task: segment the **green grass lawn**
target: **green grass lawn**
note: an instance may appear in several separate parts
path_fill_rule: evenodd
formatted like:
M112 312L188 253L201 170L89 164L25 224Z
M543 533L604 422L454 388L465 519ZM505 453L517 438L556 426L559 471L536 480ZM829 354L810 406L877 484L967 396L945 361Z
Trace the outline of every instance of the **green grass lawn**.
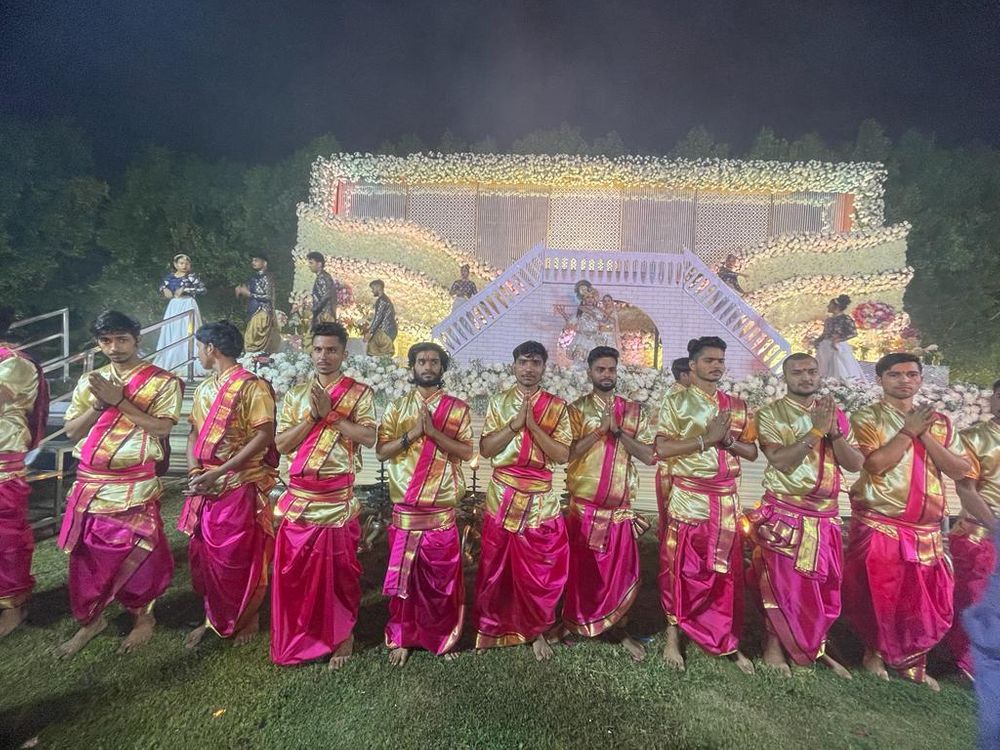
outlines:
M479 658L467 653L451 664L418 651L403 670L388 667L381 633L388 611L379 592L385 553L365 556L365 594L358 630L361 652L339 673L329 673L323 664L283 669L270 664L266 636L239 649L210 636L196 653L183 650L183 635L200 620L200 606L189 587L184 538L171 533L178 565L173 586L157 604L158 632L148 647L128 657L114 654L131 620L114 604L111 626L70 663L56 662L46 651L74 632L65 589L65 558L51 540L39 544L35 558L36 592L28 625L0 643L0 745L16 747L33 740L40 747L350 747L435 748L467 747L818 748L940 749L973 747L975 702L969 689L945 678L941 694L896 680L885 684L856 671L854 681L844 682L822 668L796 670L792 679L781 679L762 670L748 678L729 663L689 651L689 669L684 675L670 672L658 657L663 623L655 588L656 550L652 533L643 538L644 582L630 625L637 635L650 636L652 659L633 665L619 646L599 641L559 648L553 661L537 665L526 647L495 650ZM835 632L838 653L855 668L861 651L847 633ZM759 619L750 611L745 649L758 657ZM165 516L171 529L180 507L176 499L165 504Z

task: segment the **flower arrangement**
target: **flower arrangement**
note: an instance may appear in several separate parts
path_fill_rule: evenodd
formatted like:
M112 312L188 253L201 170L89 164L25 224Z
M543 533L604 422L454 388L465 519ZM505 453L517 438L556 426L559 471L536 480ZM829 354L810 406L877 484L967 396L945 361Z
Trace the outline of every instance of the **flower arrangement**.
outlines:
M514 386L515 381L509 364L474 361L464 366L451 368L445 375L444 384L449 393L468 402L476 413L483 414L490 396ZM992 392L971 384L960 383L944 386L925 383L915 400L917 404L928 403L951 418L959 429L990 418L989 398ZM390 357L376 358L363 355L351 355L346 359L343 372L371 386L375 392L377 406L380 412L389 401L402 395L411 387L409 369ZM291 387L312 377L312 365L308 355L302 351L287 350L274 355L248 354L240 359L240 364L271 383L279 399ZM619 368L617 393L641 403L654 413L674 382L669 371L638 366L624 365ZM720 387L745 399L752 408L758 408L786 394L785 384L781 377L768 372L753 374L738 380L724 379ZM841 408L852 413L878 400L882 389L875 384L858 381L847 382L831 378L823 381L819 393L832 395ZM570 401L590 392L591 387L584 368L579 365L563 367L549 363L542 386Z
M858 304L852 312L852 316L859 329L876 330L886 329L896 321L897 315L895 308L887 303L870 301Z
M786 192L853 193L854 224L860 228L881 226L884 212L883 194L886 171L880 163L849 163L745 161L712 159L686 160L634 155L611 158L594 156L495 154L418 154L402 157L342 152L316 161L311 174L310 203L317 207L333 206L344 183L367 183L436 186L439 190L468 191L470 185L494 195L514 194L507 186L517 186L517 195L526 195L527 186L534 186L539 195L547 195L550 190L618 186L634 189L665 189L752 193Z

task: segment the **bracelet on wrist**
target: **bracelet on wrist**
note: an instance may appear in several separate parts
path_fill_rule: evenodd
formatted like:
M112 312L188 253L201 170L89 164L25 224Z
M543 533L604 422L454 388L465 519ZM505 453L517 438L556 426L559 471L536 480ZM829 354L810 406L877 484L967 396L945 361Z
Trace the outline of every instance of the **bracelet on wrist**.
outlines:
M722 440L720 444L723 449L727 449L733 446L736 441L731 435L729 435Z
M705 452L706 448L705 442L703 437L699 435L697 438L699 447L698 448L698 452Z
M812 426L807 434L815 436L818 440L822 440L825 436L823 432L816 427Z
M405 432L402 438L402 446L404 450L408 449L410 445L410 440L408 432Z
M839 431L829 433L826 437L832 442L843 438L844 436L843 432Z
M206 468L198 466L200 467L194 467L188 470L188 476L191 477L202 474L206 472Z

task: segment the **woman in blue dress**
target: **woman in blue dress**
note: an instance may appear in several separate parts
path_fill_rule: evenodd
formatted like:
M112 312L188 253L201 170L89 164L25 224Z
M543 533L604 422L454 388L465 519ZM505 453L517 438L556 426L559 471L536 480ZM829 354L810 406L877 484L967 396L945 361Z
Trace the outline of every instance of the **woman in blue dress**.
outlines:
M205 286L192 271L191 258L185 254L176 254L172 262L172 270L164 276L159 287L159 293L169 300L164 316L165 320L185 312L193 310L194 314L193 318L180 318L166 324L161 328L154 363L165 370L182 372L187 369L184 363L189 359L189 343L186 338L194 333L201 324L201 317L195 296L206 292ZM204 371L195 357L194 368L196 375L204 375Z

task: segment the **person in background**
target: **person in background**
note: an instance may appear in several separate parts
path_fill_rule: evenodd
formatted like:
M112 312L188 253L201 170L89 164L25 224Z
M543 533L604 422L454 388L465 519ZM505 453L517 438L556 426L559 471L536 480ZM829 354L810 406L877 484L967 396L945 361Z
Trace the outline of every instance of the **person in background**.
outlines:
M247 352L255 353L260 352L269 354L277 352L281 345L281 338L275 311L275 300L276 288L273 276L268 270L268 260L265 255L258 253L251 257L251 266L255 272L245 285L240 285L235 288L236 296L248 298L248 321L242 342Z
M454 281L450 288L449 292L453 299L452 313L456 311L465 305L478 291L476 285L470 278L470 269L469 265L462 265L460 268L460 278Z
M325 269L325 257L321 253L313 251L307 254L307 263L310 271L316 275L311 294L311 327L322 323L336 322L337 295L340 285Z
M369 356L394 356L395 350L395 339L398 332L394 305L385 292L385 286L383 280L377 279L370 282L370 288L375 299L372 320L368 327L368 331L364 338L366 345L366 351Z
M735 270L738 258L733 254L729 254L717 270L716 275L726 284L743 297L746 293L739 283L739 277L746 277L746 275Z
M193 311L193 319L182 318L166 324L160 329L154 364L167 371L181 371L185 368L184 364L188 359L189 349L193 353L196 345L185 340L200 327L202 322L200 311L195 297L206 292L204 284L192 270L192 263L188 254L180 253L173 257L172 270L164 276L158 290L161 296L169 300L164 316L164 321L189 311ZM199 377L204 376L205 372L195 356L194 367L194 374Z
M690 357L685 356L674 360L671 364L671 373L675 382L668 392L673 393L689 386L691 382Z
M857 329L853 318L845 312L851 300L845 293L830 301L828 308L828 316L824 322L823 332L816 342L816 353L821 378L834 377L842 380L851 379L865 379L859 364L854 356L852 347L847 342L857 336Z

